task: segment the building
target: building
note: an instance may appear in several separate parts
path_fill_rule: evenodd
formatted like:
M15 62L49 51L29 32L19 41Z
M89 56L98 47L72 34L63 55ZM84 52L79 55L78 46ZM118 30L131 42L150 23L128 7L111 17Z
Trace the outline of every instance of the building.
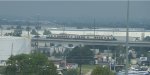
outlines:
M1 36L0 39L0 65L4 65L6 60L12 55L22 54L26 54L30 53L31 50L30 39L23 37L18 37L6 36L8 37L4 36Z

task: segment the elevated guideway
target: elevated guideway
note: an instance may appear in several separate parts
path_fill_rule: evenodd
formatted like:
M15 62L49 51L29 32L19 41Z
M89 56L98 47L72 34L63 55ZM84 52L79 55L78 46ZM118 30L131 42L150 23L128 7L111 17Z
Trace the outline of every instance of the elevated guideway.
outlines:
M115 41L110 41L96 40L88 40L74 39L53 39L39 38L32 38L32 42L35 43L33 42L46 43L50 43L48 42L57 43L69 43L74 44L74 43L78 44L87 45L101 45L112 46L116 46L121 45L125 46L125 41L117 41L113 40ZM150 47L150 42L142 41L131 41L130 43L129 41L129 46L138 47Z

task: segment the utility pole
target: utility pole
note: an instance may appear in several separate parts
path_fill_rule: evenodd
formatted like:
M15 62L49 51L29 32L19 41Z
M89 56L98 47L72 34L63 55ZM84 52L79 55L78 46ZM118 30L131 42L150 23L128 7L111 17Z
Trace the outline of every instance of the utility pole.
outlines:
M12 42L11 53L11 58L13 54L13 44Z
M94 41L96 37L94 36L96 36L95 29L95 16L94 18L94 25L93 23L94 27L94 32L93 39ZM95 45L93 45L93 49L95 53Z
M95 38L95 17L94 19L94 40Z
M28 39L30 35L29 30L30 32L29 23L27 27L28 35Z
M81 51L79 56L80 58L79 65L80 69L79 72L80 74L79 75L83 74L81 73L82 71L82 64L83 58L81 58L81 54L82 56ZM81 45L80 48L81 50Z
M2 27L1 30L1 37L3 35L2 32Z
M82 65L80 62L80 75L82 75L81 71Z
M129 0L127 2L127 11L126 24L126 60L125 71L125 75L128 75L128 63L129 65L128 60L128 48L129 36Z
M39 31L40 27L39 22L39 13L37 16L37 49L36 47L37 50L35 51L38 51L39 43L39 37L40 39L39 35Z
M2 33L3 29L2 25L0 25L1 33L1 37L3 34Z
M65 70L67 65L66 56L68 55L65 55Z
M11 50L11 54L10 56L12 59L13 55L13 41L12 43ZM12 67L12 65L13 63L11 58L11 65ZM11 71L13 70L11 67Z
M63 25L63 34L65 34L65 25Z
M116 49L115 52L115 60L114 65L115 63L114 70L116 73L116 66L117 62L116 57Z

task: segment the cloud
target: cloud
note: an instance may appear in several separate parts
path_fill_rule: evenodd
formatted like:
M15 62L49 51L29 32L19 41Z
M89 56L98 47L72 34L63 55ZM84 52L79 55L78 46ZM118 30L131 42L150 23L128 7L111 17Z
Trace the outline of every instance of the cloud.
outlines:
M127 0L0 0L1 1L129 1ZM150 0L128 0L131 1L150 1Z

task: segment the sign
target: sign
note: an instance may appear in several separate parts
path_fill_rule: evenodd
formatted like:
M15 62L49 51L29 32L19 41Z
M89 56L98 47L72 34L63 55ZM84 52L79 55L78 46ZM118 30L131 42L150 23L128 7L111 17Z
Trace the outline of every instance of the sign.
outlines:
M140 61L147 61L147 57L140 57Z

